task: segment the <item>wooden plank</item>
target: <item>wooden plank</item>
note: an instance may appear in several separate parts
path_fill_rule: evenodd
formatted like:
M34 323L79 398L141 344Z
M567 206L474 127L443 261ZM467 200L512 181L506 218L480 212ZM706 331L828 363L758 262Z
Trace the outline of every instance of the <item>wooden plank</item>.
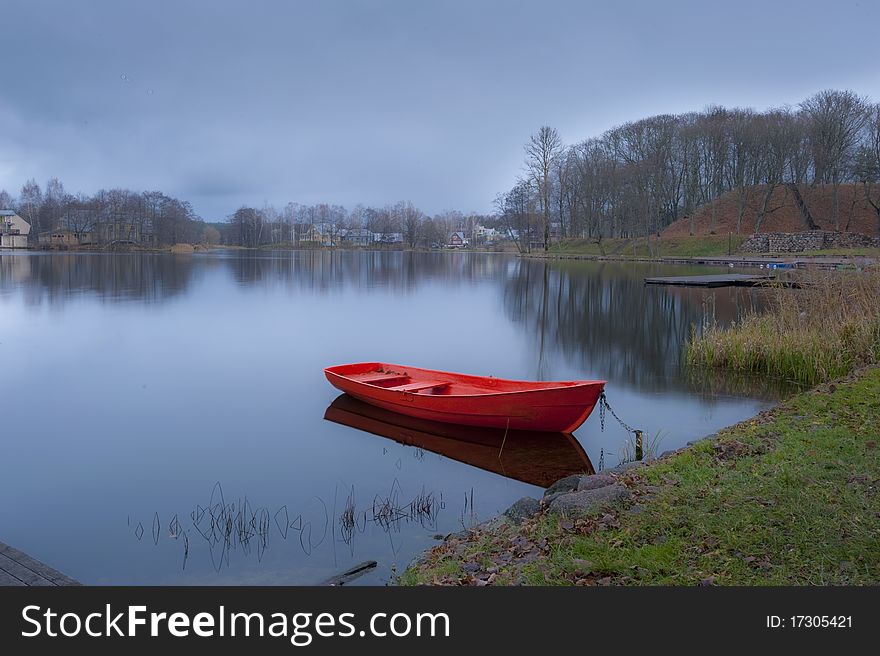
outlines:
M706 287L741 286L751 286L763 284L774 279L774 275L732 274L660 277L644 278L645 284L656 285L691 286Z
M340 574L331 577L324 582L324 585L335 586L342 586L371 571L377 567L378 562L374 560L370 560L361 563Z
M1 569L0 570L0 586L23 586L26 584L24 582Z
M55 585L60 586L81 585L79 582L47 565L10 546L0 542L0 570L22 581L24 585Z
M5 555L0 554L0 569L18 579L25 585L32 586L55 586L54 582L42 576L37 572L12 559Z
M447 386L451 383L444 381L423 381L421 382L417 382L396 386L385 388L394 391L411 392Z

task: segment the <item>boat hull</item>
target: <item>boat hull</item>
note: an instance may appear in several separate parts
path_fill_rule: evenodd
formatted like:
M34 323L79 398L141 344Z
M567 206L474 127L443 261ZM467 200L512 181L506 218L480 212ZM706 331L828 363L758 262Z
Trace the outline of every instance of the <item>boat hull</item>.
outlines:
M382 363L358 363L326 368L325 374L329 382L338 389L358 399L387 410L426 420L481 427L534 431L572 432L583 423L593 410L604 388L605 381L531 382L482 377ZM417 387L420 381L444 383L433 388L410 391L395 388ZM380 384L364 382L368 377L375 378L383 373L400 375ZM402 385L380 386L385 383L397 383L401 381L414 381Z

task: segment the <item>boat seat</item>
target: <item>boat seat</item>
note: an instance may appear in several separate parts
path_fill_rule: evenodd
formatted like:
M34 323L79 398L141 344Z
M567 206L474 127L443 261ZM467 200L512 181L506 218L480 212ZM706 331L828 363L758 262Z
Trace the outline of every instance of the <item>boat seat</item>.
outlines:
M451 384L447 381L421 381L412 383L389 387L385 389L394 391L409 392L414 392L423 390L449 386Z
M352 379L358 382L373 384L391 381L408 377L404 374L394 373L389 373L385 372L381 373L374 372L359 376L352 376Z

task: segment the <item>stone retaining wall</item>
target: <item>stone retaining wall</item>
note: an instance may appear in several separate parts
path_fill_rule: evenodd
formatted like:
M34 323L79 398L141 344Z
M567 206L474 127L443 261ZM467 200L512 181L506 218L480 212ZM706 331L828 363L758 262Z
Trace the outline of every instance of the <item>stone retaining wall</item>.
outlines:
M761 233L752 235L740 247L740 252L769 253L789 253L838 248L851 248L880 247L880 238L872 237L858 233L826 231L816 231L793 233Z

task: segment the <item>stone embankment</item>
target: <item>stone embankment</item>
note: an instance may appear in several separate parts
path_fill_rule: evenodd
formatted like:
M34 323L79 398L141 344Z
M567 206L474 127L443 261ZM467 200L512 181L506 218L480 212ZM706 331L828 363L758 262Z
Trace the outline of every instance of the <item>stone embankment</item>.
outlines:
M880 238L872 237L858 233L815 230L795 233L760 233L752 235L740 246L739 251L746 253L794 253L832 249L873 248L880 247Z

